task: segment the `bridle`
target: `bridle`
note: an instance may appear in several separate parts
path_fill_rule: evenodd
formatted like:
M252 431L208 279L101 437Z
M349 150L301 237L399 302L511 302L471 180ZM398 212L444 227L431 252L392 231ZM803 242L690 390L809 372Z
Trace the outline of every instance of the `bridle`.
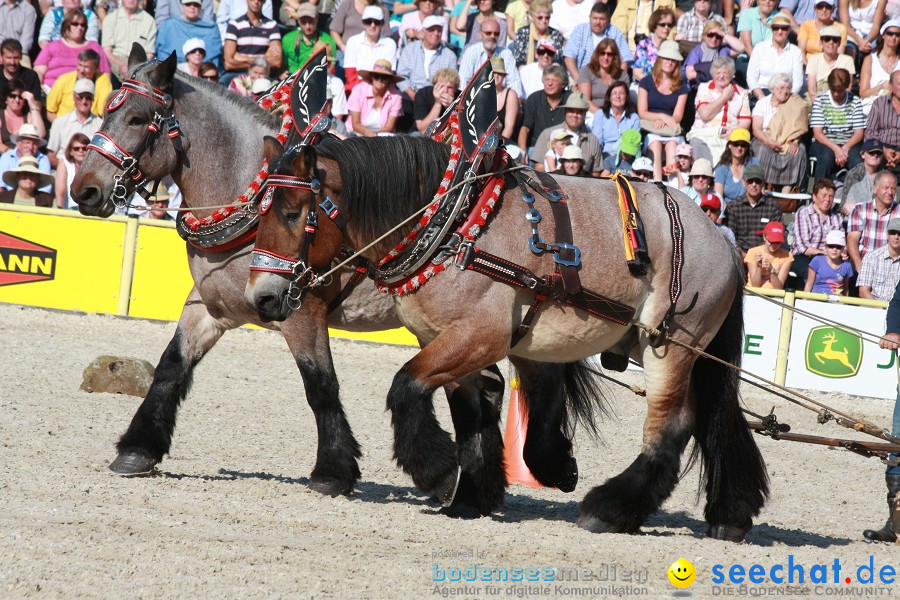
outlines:
M254 248L251 252L250 271L270 272L291 277L287 295L287 304L293 310L298 310L302 304L302 296L308 288L328 283L309 264L309 251L318 229L318 213L317 208L321 208L325 215L336 224L342 233L346 233L345 224L337 205L329 196L323 197L319 171L315 168L312 179L305 180L293 175L271 173L266 182L267 190L259 204L258 211L261 216L266 214L272 207L276 188L307 190L311 192L304 227L305 235L296 260L265 250Z
M122 172L114 177L112 200L116 207L122 208L126 206L128 196L134 191L148 201L155 191L144 187L148 180L139 167L139 160L149 145L151 139L165 129L178 155L183 153L182 135L179 123L172 109L173 99L170 93L134 79L128 79L123 82L120 91L106 104L107 113L112 113L123 105L129 94L133 93L146 97L162 107L163 111L155 110L147 129L136 149L130 153L126 150L107 133L101 130L95 133L86 149L96 151L116 166Z

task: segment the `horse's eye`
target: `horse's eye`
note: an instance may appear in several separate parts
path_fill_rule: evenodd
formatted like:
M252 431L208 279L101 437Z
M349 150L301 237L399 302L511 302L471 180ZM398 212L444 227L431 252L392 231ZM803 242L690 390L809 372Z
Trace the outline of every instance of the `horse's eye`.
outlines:
M140 126L146 124L147 120L145 118L138 116L132 116L128 118L127 126Z
M299 221L300 219L301 213L299 212L290 212L285 214L285 219L290 223L295 223Z

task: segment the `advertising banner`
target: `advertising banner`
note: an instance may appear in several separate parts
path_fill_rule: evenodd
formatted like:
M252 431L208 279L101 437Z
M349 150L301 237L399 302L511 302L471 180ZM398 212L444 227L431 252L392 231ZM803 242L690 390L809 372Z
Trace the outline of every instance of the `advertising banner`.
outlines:
M174 228L150 225L145 220L141 220L137 235L134 270L132 281L128 314L133 317L177 321L180 317L184 303L194 283L188 267L186 246Z
M897 373L894 353L880 349L876 343L864 340L854 334L795 313L792 325L788 366L785 385L794 388L834 391L863 396L891 399L896 397ZM885 309L825 303L807 300L796 300L796 307L826 319L844 324L858 331L871 333L876 339L884 334L886 313Z
M57 215L1 210L0 215L0 301L48 308L116 314L119 298L119 288L124 252L125 223L118 221L114 222L68 216L62 211Z
M744 317L744 342L742 356L742 368L750 372L770 380L774 380L775 376L782 311L782 307L759 297L745 295L743 307Z

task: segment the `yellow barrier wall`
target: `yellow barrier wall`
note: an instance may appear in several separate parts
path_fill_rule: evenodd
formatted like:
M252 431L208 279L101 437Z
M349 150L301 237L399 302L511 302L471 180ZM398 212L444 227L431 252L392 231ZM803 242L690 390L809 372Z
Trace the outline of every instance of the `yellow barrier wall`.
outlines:
M185 243L178 235L173 225L161 226L140 218L135 251L134 274L131 280L130 300L128 308L128 316L164 320L177 320L180 316L185 300L193 286L193 281L188 267Z
M84 218L69 211L58 211L50 209L27 211L0 207L0 301L50 308L116 314L119 301L120 278L125 250L125 220L111 221Z

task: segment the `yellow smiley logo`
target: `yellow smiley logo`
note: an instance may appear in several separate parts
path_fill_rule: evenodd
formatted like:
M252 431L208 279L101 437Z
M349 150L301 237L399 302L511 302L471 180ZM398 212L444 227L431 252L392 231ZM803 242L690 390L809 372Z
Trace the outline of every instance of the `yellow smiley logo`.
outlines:
M674 562L668 569L667 574L670 581L676 588L686 588L694 583L696 576L696 570L693 564L687 560L682 558Z

